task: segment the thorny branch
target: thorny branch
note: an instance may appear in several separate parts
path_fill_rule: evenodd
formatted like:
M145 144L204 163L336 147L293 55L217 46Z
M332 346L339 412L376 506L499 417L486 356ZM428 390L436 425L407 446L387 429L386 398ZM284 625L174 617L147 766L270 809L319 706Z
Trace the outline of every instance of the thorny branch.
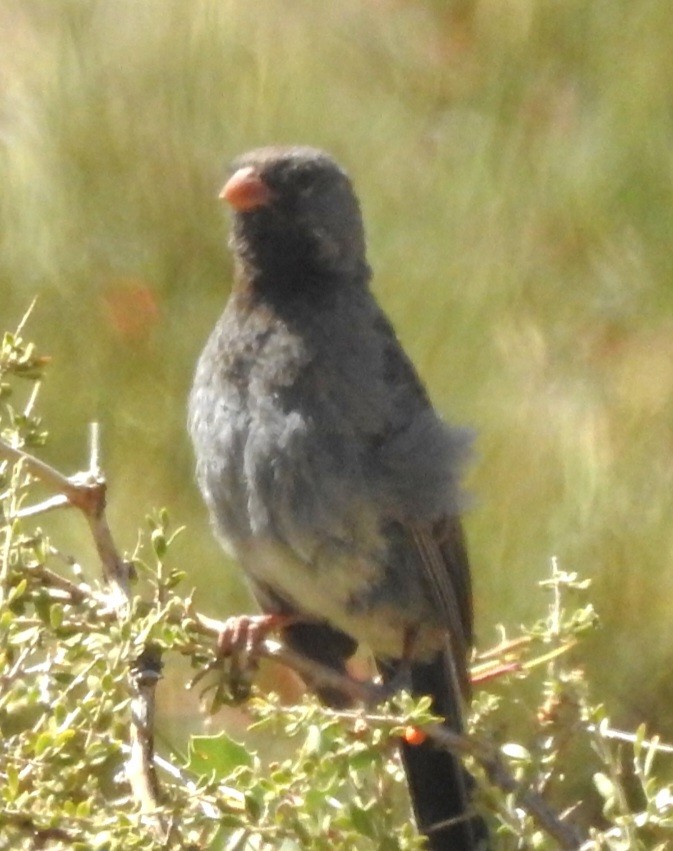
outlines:
M47 464L0 441L0 455L16 463L22 463L30 473L82 511L89 525L103 568L104 576L115 592L114 612L117 619L127 618L130 599L129 587L131 568L119 555L105 516L106 483L97 467L97 440L95 432L92 441L90 470L69 479ZM159 805L159 790L154 765L153 730L155 691L161 668L160 653L154 648L147 648L138 660L131 676L134 697L130 751L127 763L127 773L134 795L146 813L153 813L157 830L165 833L166 826L156 815ZM528 813L540 829L552 836L562 849L579 849L583 840L576 828L563 821L538 794L518 783L505 765L496 747L454 732L439 724L424 726L423 731L437 746L462 757L471 756L482 768L492 783L506 793L515 795L518 805ZM355 680L296 653L274 640L268 639L255 646L252 656L274 660L292 669L306 680L340 690L352 700L370 707L382 700L382 689L372 682ZM189 604L183 612L171 611L168 618L186 618L191 631L208 639L216 639L224 631L225 623L196 612ZM94 597L94 590L83 584L76 584L43 567L38 570L42 581L66 594L75 602ZM478 666L475 679L481 679L481 672Z
M29 815L20 815L9 812L3 813L3 821L16 829L29 835L33 840L36 843L34 847L39 848L43 847L49 843L58 842L67 845L75 845L78 839L77 835L60 826L53 826L45 827L39 826Z
M92 424L90 435L90 462L88 471L69 478L41 460L0 440L0 456L16 464L21 464L37 479L82 512L88 524L101 562L103 575L111 590L111 603L116 616L121 622L127 618L131 598L130 585L132 566L122 559L116 546L105 515L106 497L106 482L98 467L99 446L97 424ZM154 724L155 690L160 674L161 663L155 650L147 649L136 662L129 678L133 695L129 756L127 761L126 772L134 797L139 803L143 812L151 814L157 833L165 834L166 826L158 815L159 801L159 788L154 765ZM90 590L85 586L79 586L42 567L40 576L49 584L69 594L75 603L85 598Z
M472 737L454 732L439 723L423 727L423 731L437 746L461 757L471 756L483 769L492 784L508 794L515 794L519 805L527 812L539 827L555 839L561 848L571 851L580 848L582 837L574 826L564 823L540 796L520 785L508 770L496 748L478 741ZM303 656L272 640L267 639L255 648L257 655L280 663L292 669L302 677L315 683L340 690L351 699L369 706L381 701L382 690L370 681L359 681L335 671ZM198 630L215 637L221 633L225 626L223 622L200 615L194 615Z

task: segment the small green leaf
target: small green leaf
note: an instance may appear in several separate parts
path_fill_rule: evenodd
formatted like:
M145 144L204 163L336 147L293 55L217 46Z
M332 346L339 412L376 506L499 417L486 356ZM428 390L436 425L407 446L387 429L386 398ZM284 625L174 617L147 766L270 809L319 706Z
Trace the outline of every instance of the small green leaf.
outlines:
M27 579L23 578L17 585L11 588L7 597L7 604L11 603L17 600L23 596L27 588Z
M651 736L650 745L647 751L643 766L643 773L645 777L649 777L652 771L654 760L657 754L660 737L658 736Z
M246 828L241 828L235 831L229 838L224 848L224 851L242 851L247 844L250 834L249 830Z
M54 744L57 749L61 749L70 741L76 736L76 730L71 728L67 728L55 734L54 740Z
M633 745L634 754L637 759L640 755L645 737L646 733L646 725L643 723L638 726L635 733Z
M172 589L179 585L187 575L186 571L175 569L170 572L170 574L164 586L168 589Z
M257 821L260 817L262 811L262 807L260 802L252 792L248 790L244 795L246 812L253 821Z
M38 737L34 746L34 752L36 756L40 756L53 745L54 740L51 732L43 732Z
M366 770L371 767L373 763L377 762L380 756L379 752L375 749L367 747L353 752L349 759L349 766L354 772Z
M372 817L370 812L362 808L352 804L349 811L353 825L362 836L374 837L375 833Z
M152 530L151 537L151 541L153 549L157 557L161 559L165 556L167 549L166 539L163 530L159 528Z
M252 763L252 756L245 746L235 741L224 732L214 736L193 736L189 743L187 768L199 775L209 774L215 772L216 777L221 778L226 777L238 767L250 767Z
M17 769L15 765L11 764L6 767L6 780L9 800L13 800L17 796L19 789L19 777Z
M612 801L615 797L616 790L613 782L607 775L602 772L598 772L593 775L594 784L601 797L606 801Z
M512 742L504 744L501 748L502 753L509 758L516 761L526 762L530 762L531 756L529 751L520 744Z
M90 800L85 800L78 803L75 810L75 814L77 818L83 819L88 818L91 814L92 809L92 805Z
M303 753L306 755L315 754L319 754L322 741L321 731L318 725L312 724L309 727L303 747Z
M113 846L114 838L113 834L109 831L103 830L101 831L97 831L95 835L90 836L91 846L94 851L104 851Z
M39 638L40 632L39 628L32 626L19 631L11 635L11 644L14 646L23 647L34 642Z
M57 630L61 627L64 619L64 610L62 604L55 603L51 605L49 612L49 618L52 629Z

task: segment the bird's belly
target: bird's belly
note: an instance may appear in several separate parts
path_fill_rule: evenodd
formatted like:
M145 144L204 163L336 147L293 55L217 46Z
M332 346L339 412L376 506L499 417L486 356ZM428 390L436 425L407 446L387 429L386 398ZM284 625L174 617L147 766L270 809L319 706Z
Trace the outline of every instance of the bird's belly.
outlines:
M200 483L220 537L252 580L268 587L300 613L335 626L369 647L377 656L400 659L409 633L416 634L415 644L418 658L429 658L442 646L445 630L416 570L385 535L376 504L370 500L357 457L345 436L314 428L311 418L296 412L287 413L271 401L262 411L240 410L236 415L231 404L217 408L212 397L199 400L220 412L215 417L193 420L192 432L197 452Z
M236 553L247 574L257 581L270 587L309 618L327 622L350 635L380 657L395 659L403 656L409 636L414 636L413 655L420 659L429 659L442 647L445 636L444 630L428 612L421 599L407 598L407 605L401 607L397 594L392 590L388 593L379 565L371 565L361 559L344 556L341 564L332 552L328 563L321 565L308 564L296 556L291 549L276 541L250 540L236 545Z

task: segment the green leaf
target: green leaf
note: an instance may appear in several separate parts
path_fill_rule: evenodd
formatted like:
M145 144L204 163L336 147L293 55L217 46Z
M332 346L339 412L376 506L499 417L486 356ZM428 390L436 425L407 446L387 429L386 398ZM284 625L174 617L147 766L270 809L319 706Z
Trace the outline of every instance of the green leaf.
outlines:
M378 751L372 748L367 747L357 751L354 751L349 758L349 767L354 771L362 771L368 769L373 764L378 761L380 755Z
M175 569L170 571L170 574L164 586L168 589L172 589L179 585L182 581L187 575L186 571Z
M646 778L651 774L654 760L657 754L660 737L658 736L652 736L650 740L650 746L647 751L643 766L643 773Z
M51 605L49 612L49 618L52 629L57 630L61 627L64 619L64 610L62 605L58 603L55 603Z
M312 724L309 727L303 747L304 755L319 754L322 740L321 731L318 725Z
M158 528L152 531L151 536L151 541L153 549L157 557L161 559L165 556L167 549L167 545L165 535L162 529Z
M17 600L24 595L27 588L27 581L24 577L17 585L11 588L7 597L7 604L11 603Z
M40 756L49 748L53 745L54 740L51 732L43 732L38 737L34 746L34 752L36 756Z
M17 769L15 765L9 764L6 769L6 784L8 792L7 798L11 801L17 796L19 789L19 777Z
M531 758L529 751L524 747L517 743L512 742L504 744L501 748L501 752L510 759L523 762L530 762Z
M245 795L244 793L245 807L246 811L251 819L255 821L259 820L262 810L262 803L254 793L250 790L246 790Z
M634 755L636 759L640 756L643 744L646 734L646 725L643 723L641 723L636 730L633 745Z
M39 627L31 626L11 634L11 644L14 646L24 647L38 639L40 635Z
M224 851L241 851L245 846L250 835L249 829L241 828L233 833L229 838L224 848Z
M616 793L615 787L613 782L607 775L602 772L598 772L593 775L594 785L601 796L606 802L614 800Z
M250 767L252 763L252 756L245 746L235 741L224 732L214 736L193 736L189 743L187 768L200 776L214 772L216 777L221 778L226 777L239 767Z
M358 832L364 836L372 837L375 835L374 822L370 812L358 806L352 805L349 809L349 811L353 825Z
M75 811L75 815L79 818L84 819L89 817L91 813L92 809L92 804L90 800L84 800L77 804Z
M67 728L55 734L54 740L54 744L56 748L61 749L76 736L77 732L74 728Z

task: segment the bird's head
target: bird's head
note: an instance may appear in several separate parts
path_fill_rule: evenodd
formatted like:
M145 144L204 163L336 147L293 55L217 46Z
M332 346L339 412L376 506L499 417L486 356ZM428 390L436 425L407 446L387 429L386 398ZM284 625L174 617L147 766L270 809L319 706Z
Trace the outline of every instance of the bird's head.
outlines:
M231 247L248 274L303 279L335 277L368 277L362 219L358 202L348 177L329 155L317 149L306 147L270 147L253 150L234 161L231 175L219 195L233 208Z

